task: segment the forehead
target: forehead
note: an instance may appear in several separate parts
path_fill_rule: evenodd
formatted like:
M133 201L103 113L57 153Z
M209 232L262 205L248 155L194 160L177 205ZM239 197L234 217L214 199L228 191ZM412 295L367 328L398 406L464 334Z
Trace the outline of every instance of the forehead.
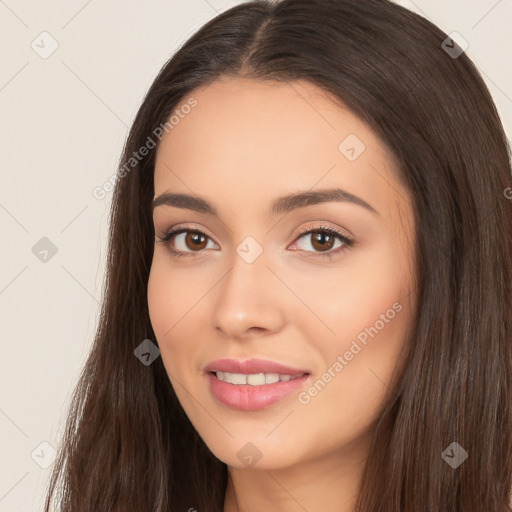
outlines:
M342 104L314 85L306 81L283 82L266 82L235 78L224 78L196 90L183 99L176 109L179 120L164 136L158 149L155 168L155 196L172 188L189 194L191 190L217 203L234 192L239 199L254 202L255 197L261 200L286 193L318 187L341 186L356 194L368 197L379 195L393 193L382 185L393 181L393 159L387 149L367 125ZM197 102L192 109L181 109L191 98ZM372 201L384 203L386 199L377 197Z

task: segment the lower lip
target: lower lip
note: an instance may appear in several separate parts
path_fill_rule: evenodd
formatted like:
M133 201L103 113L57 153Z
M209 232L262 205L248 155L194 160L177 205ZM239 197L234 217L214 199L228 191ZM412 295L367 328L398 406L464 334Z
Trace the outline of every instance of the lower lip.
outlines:
M219 402L231 408L248 411L253 411L265 408L281 400L297 391L303 386L311 375L307 374L300 377L287 381L280 381L276 383L255 386L251 385L236 385L219 380L214 373L208 373L209 384L210 390Z

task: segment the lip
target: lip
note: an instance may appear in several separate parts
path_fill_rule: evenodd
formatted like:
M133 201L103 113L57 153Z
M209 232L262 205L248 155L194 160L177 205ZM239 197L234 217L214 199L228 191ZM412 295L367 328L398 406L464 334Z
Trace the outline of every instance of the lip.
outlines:
M203 371L210 372L223 371L231 373L253 374L260 373L273 373L288 374L292 376L301 375L305 373L310 373L310 371L306 369L302 369L292 368L279 363L268 360L260 359L257 358L244 361L240 361L233 359L222 359L216 360L208 364Z
M253 359L246 361L239 361L231 359L220 359L209 364L204 368L210 391L219 403L234 409L246 411L254 411L266 408L297 392L308 383L312 374L307 370L293 368L271 361L259 359ZM277 373L295 376L303 375L292 380L254 386L249 384L243 385L236 385L219 380L215 374L216 371L224 371L232 373L254 374L259 373Z

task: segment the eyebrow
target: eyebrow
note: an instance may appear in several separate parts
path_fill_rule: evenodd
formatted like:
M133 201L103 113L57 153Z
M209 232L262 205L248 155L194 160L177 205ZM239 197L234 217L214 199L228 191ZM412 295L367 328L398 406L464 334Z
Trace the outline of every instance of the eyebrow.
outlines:
M275 200L272 205L270 211L273 216L289 212L296 209L327 202L346 202L358 205L377 215L380 215L371 205L362 199L340 188L330 188L321 190L293 193ZM153 200L152 205L152 209L164 205L187 209L206 214L218 217L218 213L215 207L203 198L186 194L165 192Z

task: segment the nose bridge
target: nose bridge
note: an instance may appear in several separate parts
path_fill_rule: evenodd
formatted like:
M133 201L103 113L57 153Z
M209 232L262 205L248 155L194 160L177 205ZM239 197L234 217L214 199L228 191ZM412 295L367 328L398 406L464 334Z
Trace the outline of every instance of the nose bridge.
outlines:
M231 267L219 285L213 310L213 326L220 329L230 338L243 337L244 333L252 328L257 328L272 331L279 329L284 317L282 308L283 304L276 293L276 279L272 272L267 268L268 260L267 255L260 244L251 237L247 237L237 247L230 261Z

